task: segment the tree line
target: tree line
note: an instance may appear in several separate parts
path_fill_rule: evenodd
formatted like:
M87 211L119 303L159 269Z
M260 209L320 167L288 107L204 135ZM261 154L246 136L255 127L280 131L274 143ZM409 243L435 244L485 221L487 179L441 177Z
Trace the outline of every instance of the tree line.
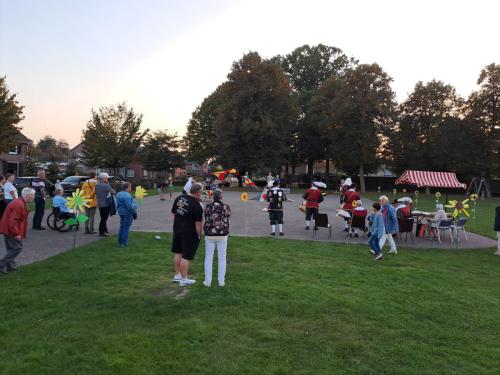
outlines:
M417 83L412 93L401 103L397 103L391 86L392 78L377 64L361 64L338 48L320 44L316 46L303 45L286 55L264 59L256 52L247 53L238 61L234 62L226 80L197 107L189 121L184 143L187 156L196 161L212 160L250 172L280 170L283 165L290 166L293 174L297 165L307 162L310 175L315 160L327 160L327 174L330 168L329 159L335 163L336 168L351 174L359 174L363 189L365 173L373 171L384 162L398 173L408 169L455 171L463 176L498 176L500 172L500 65L492 63L480 72L477 89L466 99L460 97L453 86L438 80Z

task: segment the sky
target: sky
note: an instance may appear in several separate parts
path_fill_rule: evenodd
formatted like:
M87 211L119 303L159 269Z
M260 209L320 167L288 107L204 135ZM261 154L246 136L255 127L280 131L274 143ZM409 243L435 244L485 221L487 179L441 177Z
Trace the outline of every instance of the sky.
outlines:
M355 1L319 0L205 0L120 0L0 0L0 76L6 76L9 88L24 106L23 134L35 141L46 135L65 140L73 147L80 142L82 130L90 118L91 110L125 101L138 113L143 113L143 127L155 130L166 130L183 135L192 112L226 78L232 63L250 51L258 51L264 58L287 53L304 44L324 44L338 47L362 63L378 63L394 80L392 84L399 102L404 100L418 81L429 81L435 78L454 85L460 95L466 97L477 88L476 82L482 68L492 62L500 63L500 2L495 0L456 1L440 0L399 1L395 0L359 0Z

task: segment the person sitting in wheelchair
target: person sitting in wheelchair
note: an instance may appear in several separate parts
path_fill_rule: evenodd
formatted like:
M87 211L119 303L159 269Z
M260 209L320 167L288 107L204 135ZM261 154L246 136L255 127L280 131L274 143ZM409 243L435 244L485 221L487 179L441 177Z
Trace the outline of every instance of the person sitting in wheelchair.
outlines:
M75 215L68 207L66 198L64 198L62 189L56 189L55 191L55 195L52 201L53 207L58 212L57 214L59 218L64 220L75 217Z

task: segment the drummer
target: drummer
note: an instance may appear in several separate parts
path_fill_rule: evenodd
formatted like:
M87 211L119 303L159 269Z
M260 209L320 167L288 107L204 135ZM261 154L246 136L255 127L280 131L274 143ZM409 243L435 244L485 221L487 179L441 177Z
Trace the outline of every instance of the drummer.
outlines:
M322 188L326 188L326 185L322 182L314 181L309 189L304 193L303 198L305 201L304 205L306 209L306 214L305 221L306 219L305 228L306 230L310 230L311 218L314 222L318 213L320 203L323 202L324 199L320 189Z
M353 202L360 200L360 196L358 192L356 191L357 187L358 186L354 183L353 182L350 186L348 191L344 194L345 200L341 208L346 211L348 211L352 216L353 207ZM345 217L345 227L343 231L348 232L349 228L349 219Z

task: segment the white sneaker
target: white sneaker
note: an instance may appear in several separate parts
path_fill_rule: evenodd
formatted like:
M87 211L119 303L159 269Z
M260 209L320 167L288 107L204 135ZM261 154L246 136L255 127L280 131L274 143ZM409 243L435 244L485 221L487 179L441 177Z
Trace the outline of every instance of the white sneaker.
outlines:
M197 280L186 278L185 279L181 279L179 283L180 286L186 286L194 284L196 281Z
M374 260L381 260L383 259L383 255L384 254L380 253L374 257Z
M218 285L220 286L218 287L224 287L225 285L225 283L223 282L221 283L220 281Z
M173 277L172 282L177 283L179 283L180 282L182 278L180 274L177 274Z
M369 249L369 252L374 255L375 255L375 251L373 249Z
M397 254L397 250L396 249L394 250L390 250L389 253L392 254Z
M209 287L212 285L204 281L203 284L204 286Z

